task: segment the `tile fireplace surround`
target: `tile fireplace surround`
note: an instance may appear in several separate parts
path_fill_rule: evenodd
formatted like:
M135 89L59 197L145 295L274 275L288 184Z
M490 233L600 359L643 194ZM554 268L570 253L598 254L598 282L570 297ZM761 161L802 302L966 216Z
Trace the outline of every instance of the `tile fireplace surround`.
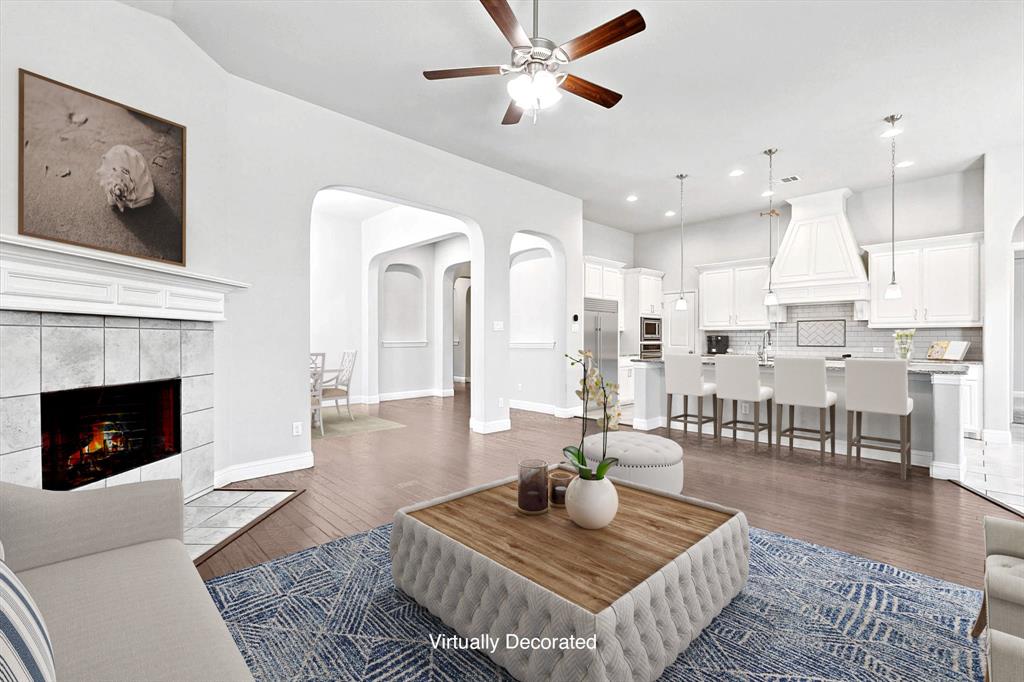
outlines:
M213 410L214 388L213 322L202 321L0 310L0 480L34 487L42 487L40 393L53 391L177 378L181 379L181 452L174 455L83 486L89 488L163 478L181 478L187 500L212 489L214 478L214 427Z

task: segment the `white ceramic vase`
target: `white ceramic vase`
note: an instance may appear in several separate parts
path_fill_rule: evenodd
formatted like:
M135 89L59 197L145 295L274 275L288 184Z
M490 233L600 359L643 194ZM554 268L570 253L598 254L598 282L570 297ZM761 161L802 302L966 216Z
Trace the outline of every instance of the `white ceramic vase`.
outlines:
M586 529L599 529L608 525L615 517L618 507L618 495L612 482L606 478L598 480L586 480L577 476L570 483L566 492L565 504L568 515L573 522Z

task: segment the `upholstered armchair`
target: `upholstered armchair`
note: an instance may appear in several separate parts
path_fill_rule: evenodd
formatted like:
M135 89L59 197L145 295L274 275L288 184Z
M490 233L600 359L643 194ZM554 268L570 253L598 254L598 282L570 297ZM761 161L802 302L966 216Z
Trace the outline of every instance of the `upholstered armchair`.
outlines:
M971 633L973 637L978 637L987 625L989 629L987 661L988 676L991 682L1019 680L1020 671L1024 670L1024 523L986 516L984 523L986 551L984 587L984 598L980 612Z

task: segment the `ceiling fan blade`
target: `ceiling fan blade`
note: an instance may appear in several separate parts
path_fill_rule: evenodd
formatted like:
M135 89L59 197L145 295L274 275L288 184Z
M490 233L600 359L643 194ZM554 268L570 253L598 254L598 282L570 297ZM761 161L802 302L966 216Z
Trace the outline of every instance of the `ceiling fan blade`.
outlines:
M501 68L498 66L485 66L481 67L472 67L424 71L423 74L426 79L431 80L494 75L501 75Z
M501 122L502 125L518 124L523 116L524 110L516 105L514 101L511 101Z
M531 41L508 4L507 0L479 0L509 42L513 47L524 46L531 46Z
M569 74L559 87L573 94L608 108L615 106L621 100L622 95L609 89L576 76Z
M570 61L575 60L643 31L647 27L641 13L634 9L599 26L561 45L560 49L566 54Z

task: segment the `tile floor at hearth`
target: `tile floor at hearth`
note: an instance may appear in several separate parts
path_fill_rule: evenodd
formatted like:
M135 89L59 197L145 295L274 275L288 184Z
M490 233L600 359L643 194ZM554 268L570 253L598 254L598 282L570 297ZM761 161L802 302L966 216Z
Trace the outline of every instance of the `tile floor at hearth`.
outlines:
M184 541L191 557L196 558L249 523L292 494L290 491L268 491L214 490L187 503L184 509Z

